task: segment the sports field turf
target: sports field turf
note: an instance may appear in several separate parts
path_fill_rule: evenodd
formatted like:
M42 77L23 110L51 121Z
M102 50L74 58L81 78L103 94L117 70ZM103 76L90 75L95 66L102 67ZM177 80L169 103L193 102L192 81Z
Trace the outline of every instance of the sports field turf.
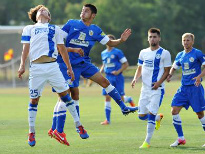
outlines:
M177 139L177 135L172 124L172 118L170 112L170 106L171 100L180 83L179 80L166 85L166 93L161 107L159 112L164 113L164 118L162 122L162 125L158 131L155 131L151 142L151 149L138 149L144 140L146 133L146 122L140 121L137 117L137 113L131 114L127 116L123 116L118 106L112 100L112 108L111 125L105 126L100 125L100 122L105 119L104 110L104 99L101 95L101 88L95 84L90 88L80 87L80 103L81 121L91 137L83 141L76 132L71 116L67 114L65 129L70 146L66 146L59 143L55 140L48 137L47 132L51 126L53 108L57 99L56 94L52 93L49 86L44 89L43 96L39 103L36 124L36 140L37 142L35 147L30 147L27 143L28 126L27 117L27 109L29 100L27 88L7 89L8 88L0 89L0 154L146 154L200 154L205 153L205 148L200 147L205 143L205 133L202 129L201 124L193 112L191 108L187 111L183 109L180 115L183 123L184 134L187 141L186 145L174 148L168 146ZM133 97L136 104L138 100L141 84L137 84L135 88L131 90L130 83L126 83L126 94Z

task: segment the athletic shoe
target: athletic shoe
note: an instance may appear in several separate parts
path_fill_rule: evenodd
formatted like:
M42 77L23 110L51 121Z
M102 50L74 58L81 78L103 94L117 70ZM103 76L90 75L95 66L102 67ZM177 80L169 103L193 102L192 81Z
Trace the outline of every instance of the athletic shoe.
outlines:
M204 145L201 146L204 147L205 147L205 143Z
M53 130L52 129L53 128L49 129L48 133L48 137L49 135L52 139L53 135Z
M127 106L123 109L122 110L123 115L127 115L132 112L132 113L137 111L138 109L138 107L129 107Z
M156 121L155 129L158 130L159 129L161 125L161 121L163 118L163 114L162 113L158 114L160 115L160 119Z
M87 132L82 125L78 127L76 127L77 134L78 132L79 134L82 139L85 139L89 138L89 134L88 136Z
M36 143L35 138L35 133L29 133L28 137L29 135L28 139L28 143L31 147L35 146Z
M131 107L135 107L135 105L133 101L129 102Z
M109 125L110 123L110 122L106 120L102 122L101 121L101 125Z
M184 139L185 140L179 139L177 139L174 143L169 146L172 147L177 147L179 145L185 145L186 144L186 140Z
M69 143L67 142L66 135L64 132L60 133L55 129L53 133L53 137L61 143L66 145L69 146Z
M143 149L148 148L150 148L150 145L146 142L144 141L143 143L139 148Z

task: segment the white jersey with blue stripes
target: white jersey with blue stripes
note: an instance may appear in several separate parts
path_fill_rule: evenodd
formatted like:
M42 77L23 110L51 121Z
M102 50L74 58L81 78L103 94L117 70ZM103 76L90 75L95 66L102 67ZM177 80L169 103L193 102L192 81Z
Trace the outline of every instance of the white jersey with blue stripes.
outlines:
M63 33L59 26L53 25L48 24L50 23L41 24L43 23L37 23L34 25L30 25L26 26L23 30L21 41L21 43L29 43L30 45L29 56L30 62L31 62L39 58L44 55L54 58L57 58L58 53L57 48L57 44L64 44L63 36L62 33Z
M138 62L138 66L142 66L142 81L143 85L145 85L151 88L155 82L159 81L161 78L164 72L164 68L167 67L171 67L171 57L170 52L160 47L156 50L153 51L149 48L144 49L140 51ZM162 85L158 88L160 89L164 88L164 83L162 83Z

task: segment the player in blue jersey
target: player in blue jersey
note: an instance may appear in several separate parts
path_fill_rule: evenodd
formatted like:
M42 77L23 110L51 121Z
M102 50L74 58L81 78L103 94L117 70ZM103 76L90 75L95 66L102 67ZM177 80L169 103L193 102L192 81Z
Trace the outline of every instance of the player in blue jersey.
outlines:
M147 134L145 140L141 146L139 147L142 148L149 148L150 146L150 142L155 129L159 129L160 125L160 122L163 117L163 114L157 114L163 99L164 93L164 81L167 77L169 73L169 71L171 67L171 56L169 52L161 47L160 47L159 43L161 39L160 34L161 34L159 29L155 28L150 28L148 31L148 36L149 48L144 49L140 51L138 62L138 66L135 75L131 84L133 88L135 84L139 79L141 76L142 78L142 85L141 92L138 104L138 108L139 119L142 120L146 120L147 122Z
M183 132L182 127L182 121L179 115L180 112L183 107L187 109L191 106L193 110L197 115L201 123L204 130L205 132L205 120L204 113L205 107L204 90L202 85L201 84L202 78L205 74L205 70L204 68L202 72L201 70L201 66L205 67L205 57L201 51L195 48L193 48L194 40L194 35L190 33L186 33L182 35L182 44L184 48L184 50L178 53L175 59L175 61L171 69L168 78L167 76L167 81L169 82L176 69L182 68L182 74L181 85L174 96L171 104L172 108L173 124L178 135L178 139L172 144L169 146L173 147L177 147L179 145L184 145L186 142Z
M130 96L128 100L127 97L128 99L127 95L124 100L125 93L124 90L124 77L122 73L128 66L129 65L126 58L121 50L117 49L118 48L111 47L108 45L106 45L107 49L106 49L101 53L101 57L103 62L103 64L100 70L100 72L102 72L104 71L106 75L106 77L112 85L116 88L119 93L121 97L124 102L129 101L129 102L131 106L135 106L133 102L131 97ZM103 125L106 125L110 124L111 105L111 98L106 92L104 88L102 91L102 93L105 97L105 110L106 120L100 123ZM106 35L108 36L110 40L114 40L116 39L114 35Z
M81 74L84 78L88 78L97 83L104 88L109 95L115 100L120 107L123 114L125 115L131 112L135 112L138 109L135 107L127 107L122 100L118 92L115 87L110 84L108 80L104 77L102 75L97 67L91 63L91 60L89 56L90 51L94 45L96 41L104 45L106 44L110 46L116 46L123 42L125 42L131 34L131 29L126 29L122 34L120 39L110 40L108 36L104 34L102 30L97 26L92 23L97 13L97 9L94 5L90 4L85 4L82 9L80 16L82 20L70 20L61 28L65 31L66 43L66 47L78 48L82 48L84 52L84 56L82 58L78 53L69 52L70 60L75 76L75 79L73 83L70 88L72 97L75 103L77 109L79 114L79 91L78 87ZM62 57L60 55L57 59L58 63L63 63ZM62 104L57 108L62 109L64 104L60 103Z
M35 137L35 124L37 112L38 103L42 93L44 87L47 82L53 87L54 87L56 91L66 107L70 112L76 123L76 127L82 129L83 127L80 122L75 106L72 100L67 91L69 88L65 81L63 76L59 69L59 66L56 61L57 56L59 51L63 58L64 63L66 67L65 72L71 76L71 80L74 80L74 74L72 70L66 48L64 45L64 40L62 36L62 31L59 26L49 24L51 17L49 10L44 5L39 5L31 9L28 13L29 17L35 24L26 26L23 30L21 41L23 44L23 49L22 53L20 66L18 72L19 79L23 77L22 76L25 71L25 63L29 54L30 63L29 74L29 83L30 101L28 109L29 132L28 143L31 146L35 146L36 142ZM56 134L54 130L55 137L58 141L64 144L69 145L66 139L66 135L63 131L63 127L57 127L58 132ZM63 119L59 119L60 123L64 123ZM79 133L81 137L82 131L86 132L84 129Z

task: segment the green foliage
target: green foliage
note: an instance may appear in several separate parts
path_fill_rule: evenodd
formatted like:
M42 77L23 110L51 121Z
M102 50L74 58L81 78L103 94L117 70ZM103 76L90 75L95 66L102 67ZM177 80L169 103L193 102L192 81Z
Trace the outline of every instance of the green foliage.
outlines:
M0 25L6 25L13 24L15 25L31 23L28 18L27 13L30 8L38 4L44 4L49 8L52 14L52 23L62 25L66 23L68 19L79 19L82 6L86 3L92 3L98 7L98 13L93 23L96 24L107 34L113 33L118 39L122 32L127 28L132 28L132 34L126 43L119 46L125 53L130 65L135 65L137 62L138 55L141 49L148 47L147 36L147 30L152 27L160 28L162 33L161 38L162 36L161 46L170 51L172 55L173 60L177 53L183 49L181 43L181 37L183 33L188 32L194 33L196 37L195 43L195 47L204 50L205 48L205 33L204 29L205 21L205 13L204 11L205 1L201 0L68 0L62 0L58 1L54 0L36 0L32 1L28 0L0 0ZM94 63L101 64L100 52L106 47L98 44L94 47L91 53L92 58Z

